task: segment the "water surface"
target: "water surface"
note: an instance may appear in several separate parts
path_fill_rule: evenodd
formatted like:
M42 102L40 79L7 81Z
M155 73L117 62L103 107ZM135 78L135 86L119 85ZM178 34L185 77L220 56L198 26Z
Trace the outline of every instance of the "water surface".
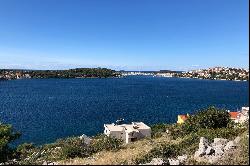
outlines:
M0 121L12 124L14 128L22 132L22 136L18 142L32 142L37 144L41 144L53 142L57 139L69 136L85 134L91 136L104 131L103 123L111 123L120 117L124 118L127 122L136 121L142 121L148 124L161 123L171 123L176 122L178 114L192 113L197 110L213 105L217 107L233 110L239 109L243 106L249 106L248 97L249 91L248 82L223 81L191 79L175 78L166 78L146 76L133 76L124 78L90 79L29 79L5 81L0 81Z

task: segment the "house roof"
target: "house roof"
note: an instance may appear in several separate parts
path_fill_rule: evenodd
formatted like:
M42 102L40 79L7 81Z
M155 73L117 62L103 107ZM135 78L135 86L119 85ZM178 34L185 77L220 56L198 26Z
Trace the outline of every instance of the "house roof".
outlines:
M187 115L177 115L184 121L189 117Z
M111 124L107 124L103 125L105 126L111 131L121 131L126 130L128 132L133 132L131 131L139 132L138 129L149 129L151 128L142 122L132 122L132 124L123 124L119 125Z
M233 119L237 119L237 118L239 114L239 112L229 112L231 118Z
M106 127L111 131L123 131L124 128L119 125L109 124L105 124Z

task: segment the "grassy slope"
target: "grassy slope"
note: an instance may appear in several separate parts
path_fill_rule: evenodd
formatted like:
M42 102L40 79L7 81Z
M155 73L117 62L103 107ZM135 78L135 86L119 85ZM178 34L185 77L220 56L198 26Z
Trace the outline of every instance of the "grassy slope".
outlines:
M161 137L157 138L140 140L136 142L126 145L124 145L122 149L115 151L102 151L96 154L89 158L77 158L65 160L58 161L59 164L68 165L109 165L132 164L136 164L136 160L141 158L146 155L150 153L151 150L163 144L177 144L183 141L183 139L171 140L167 134L163 133ZM231 164L233 165L238 164L242 164L247 165L249 162L249 156L248 152L249 142L249 138L245 135L249 132L245 132L245 133L240 135L242 139L240 146L236 149L234 153L230 155L226 155L225 158L216 164L225 165ZM199 163L194 160L191 156L193 156L193 153L187 154L189 158L186 164L189 165L206 164L210 165L207 163Z
M88 164L98 164L96 165L103 164L134 164L136 159L150 152L153 148L158 146L159 144L163 143L168 144L177 142L173 140L172 140L165 134L160 137L161 138L151 139L146 139L140 140L124 146L123 148L117 151L101 151L101 152L94 155L93 158L78 158L67 160L61 161L58 163L63 164L83 164L81 165Z

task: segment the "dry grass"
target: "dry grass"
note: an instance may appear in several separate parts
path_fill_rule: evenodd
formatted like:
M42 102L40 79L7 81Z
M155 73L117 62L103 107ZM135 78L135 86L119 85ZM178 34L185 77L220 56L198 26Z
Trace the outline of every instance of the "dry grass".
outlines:
M114 151L102 151L96 154L89 158L77 158L61 161L57 163L64 165L123 165L121 164L130 165L134 165L136 160L149 153L153 148L157 147L162 144L177 144L183 141L182 139L172 140L164 133L161 137L153 139L145 139L129 144L123 146L120 150ZM249 144L249 139L246 135L246 132L240 136L243 138L241 142L239 147L230 155L226 156L215 165L218 165L245 165L249 164L249 156L248 152ZM185 165L210 165L209 163L203 162L198 162L193 159L193 155L189 154L188 160Z
M101 152L94 155L90 158L78 158L67 160L62 161L58 162L61 164L70 165L113 165L130 164L130 165L134 164L135 159L139 158L144 155L148 153L148 152L159 144L164 143L170 143L170 139L167 135L163 135L162 137L154 139L145 139L126 145L121 149L117 151L101 151ZM173 143L172 140L171 143Z

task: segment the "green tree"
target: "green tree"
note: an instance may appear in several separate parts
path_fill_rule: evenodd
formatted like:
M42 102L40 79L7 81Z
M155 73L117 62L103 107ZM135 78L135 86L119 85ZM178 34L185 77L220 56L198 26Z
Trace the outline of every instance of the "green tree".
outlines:
M13 149L9 146L9 142L10 143L16 139L20 137L20 133L14 131L11 125L7 124L1 124L0 122L0 162L4 162L12 157L13 153Z

